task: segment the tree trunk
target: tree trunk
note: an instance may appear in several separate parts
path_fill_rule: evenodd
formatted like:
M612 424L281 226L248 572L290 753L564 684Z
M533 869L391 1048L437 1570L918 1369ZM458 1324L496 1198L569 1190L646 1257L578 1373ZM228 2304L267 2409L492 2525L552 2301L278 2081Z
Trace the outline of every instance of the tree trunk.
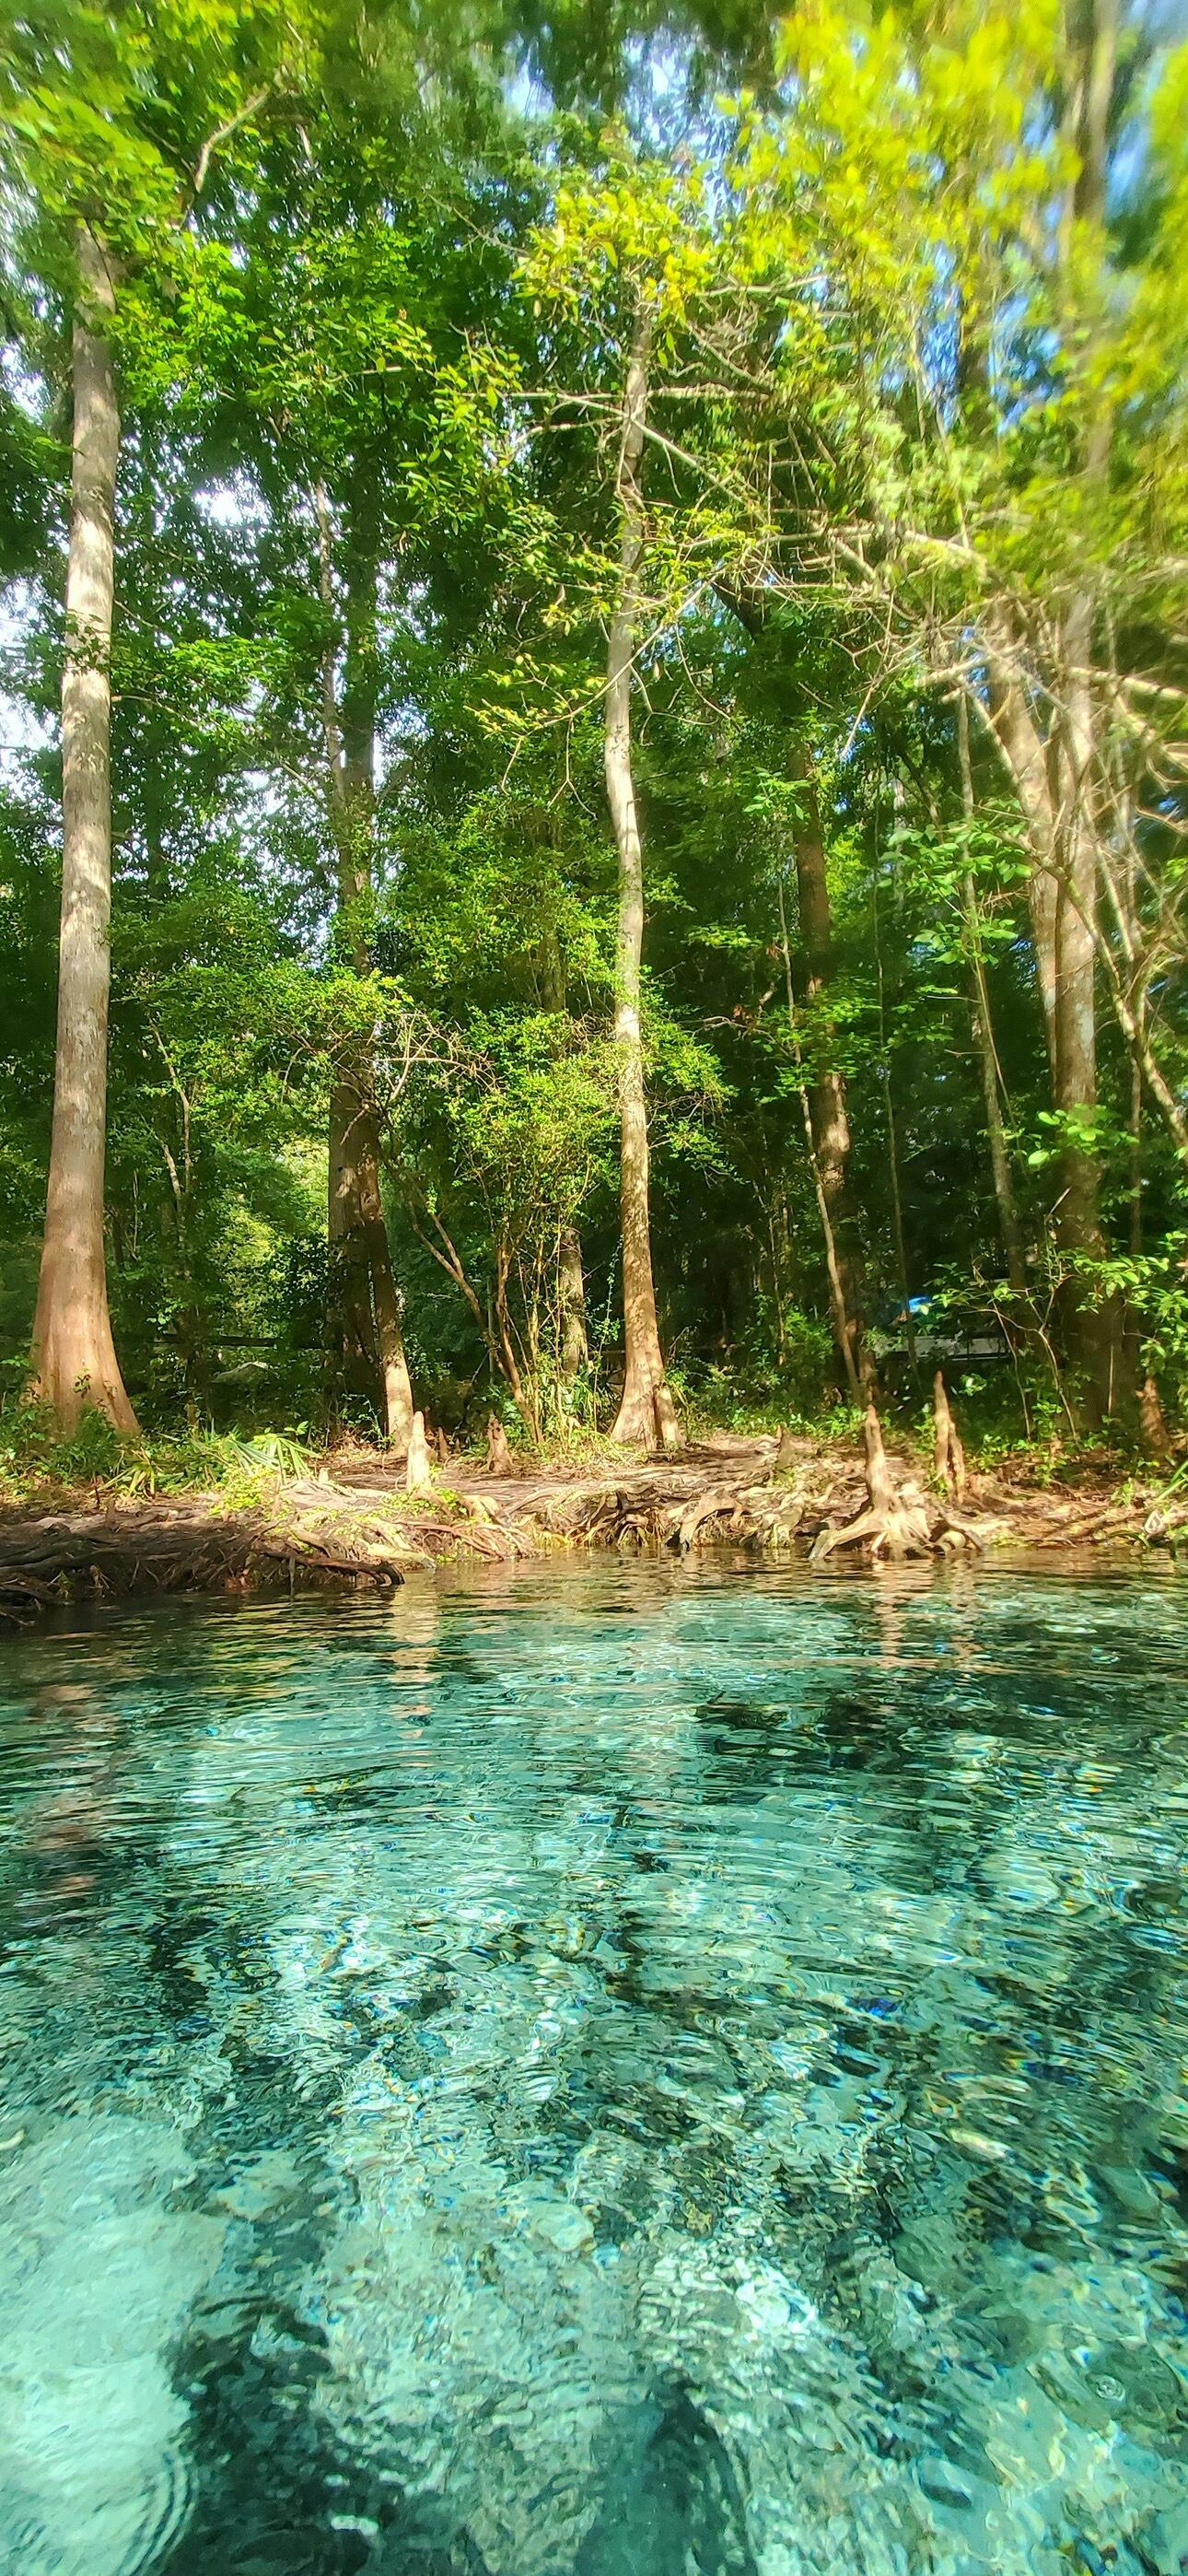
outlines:
M115 1352L108 1307L104 1222L112 839L110 760L110 655L114 594L114 509L120 426L109 328L115 301L111 272L99 243L83 228L78 239L81 294L73 335L73 459L66 602L67 624L62 690L63 860L54 1104L45 1229L33 1339L36 1390L69 1430L86 1404L99 1408L122 1433L137 1429Z
M844 1074L837 1067L822 1063L807 1088L818 1189L833 1245L837 1287L833 1301L836 1338L851 1388L858 1389L864 1373L861 1271L850 1185L851 1144ZM815 776L810 754L801 757L800 774L807 791L807 815L796 833L795 852L801 939L805 957L807 1000L827 1012L833 969L831 910Z
M1125 1366L1122 1301L1094 1297L1084 1266L1104 1260L1107 1249L1099 1215L1100 1163L1096 1145L1083 1134L1097 1107L1096 1030L1096 919L1099 888L1095 783L1096 720L1092 676L1096 602L1088 586L1070 598L1062 634L1063 690L1058 770L1060 795L1055 948L1054 1106L1070 1122L1061 1149L1062 1196L1057 1215L1057 1239L1071 1261L1066 1331L1093 1412L1115 1412L1132 1374ZM1080 57L1076 90L1078 170L1070 212L1081 225L1100 227L1105 213L1109 114L1117 62L1117 0L1092 0L1086 37L1072 36L1072 52ZM1108 469L1113 427L1107 402L1090 384L1081 472L1090 489L1103 486ZM1081 318L1070 310L1070 328Z
M1032 944L1047 1044L1049 1073L1054 1091L1056 1076L1057 1020L1057 928L1058 892L1050 854L1048 858L1032 866L1028 880L1028 904L1032 933Z
M891 1061L886 1029L885 994L876 870L872 883L872 914L877 982L879 1050L887 1136L893 1231L906 1346L913 1375L918 1375L919 1363L911 1305L911 1294L901 1182L899 1146L891 1077Z
M999 1093L999 1069L982 949L982 939L974 875L968 859L974 812L974 800L967 703L962 692L957 701L958 744L967 857L961 888L969 947L971 986L971 1031L981 1082L994 1191L1009 1285L1013 1294L1026 1302L1028 1295L1026 1262L1007 1147Z
M1092 803L1093 710L1089 671L1093 620L1092 601L1082 594L1070 604L1063 636L1063 730L1058 746L1059 803L1052 801L1046 750L1013 671L999 657L1004 638L996 630L990 657L993 727L1019 795L1033 855L1031 909L1038 977L1049 1041L1053 1108L1068 1120L1060 1155L1061 1189L1053 1223L1057 1242L1070 1264L1064 1307L1064 1337L1091 1414L1113 1413L1129 1389L1121 1338L1121 1311L1117 1299L1096 1302L1088 1292L1084 1265L1106 1257L1099 1212L1100 1169L1097 1148L1085 1132L1097 1104L1095 971L1098 855Z
M1057 877L1055 867L1056 823L1044 741L1015 669L1016 640L1007 613L1000 607L988 614L985 629L990 700L990 723L1018 797L1031 856L1028 890L1033 952L1050 1069L1054 1086L1056 1051L1056 939Z
M1128 1373L1122 1365L1118 1301L1094 1302L1084 1275L1085 1264L1105 1257L1106 1247L1099 1216L1100 1167L1096 1146L1086 1131L1097 1105L1095 958L1096 954L1097 848L1089 802L1093 720L1087 692L1071 684L1061 756L1062 793L1059 811L1034 791L1039 738L1020 698L1008 725L1000 701L994 724L1026 814L1032 848L1031 913L1039 982L1049 1043L1053 1108L1069 1122L1060 1149L1060 1192L1054 1215L1055 1240L1070 1264L1063 1304L1065 1344L1079 1374L1091 1414L1116 1411ZM1076 634L1078 619L1070 617L1066 645ZM1090 637L1084 632L1076 649L1086 655Z
M964 898L974 959L971 977L971 1034L980 1077L995 1199L1010 1289L1015 1296L1026 1301L1029 1292L1023 1239L1020 1227L999 1096L997 1058L984 971L974 945L979 936L975 896L971 877L965 879Z
M412 1396L403 1343L400 1303L393 1275L380 1187L377 1117L357 1078L344 1076L333 1084L330 1104L329 1233L334 1274L332 1286L340 1348L351 1370L363 1384L378 1382L385 1435L398 1448L407 1449L413 1418Z
M557 1261L558 1355L561 1384L570 1388L588 1362L589 1352L583 1258L577 1223L572 1218L561 1221L558 1240ZM567 978L555 921L548 920L542 933L538 961L539 990L543 1007L561 1021L567 1014Z
M1069 664L1065 801L1067 827L1057 911L1055 1107L1071 1122L1061 1145L1062 1193L1056 1220L1057 1240L1072 1265L1066 1295L1066 1339L1081 1376L1091 1413L1110 1415L1138 1392L1124 1351L1122 1303L1117 1296L1095 1297L1085 1267L1107 1259L1107 1246L1099 1214L1100 1166L1097 1145L1083 1133L1097 1108L1095 931L1098 885L1096 834L1090 808L1093 719L1087 673L1091 620L1090 603L1078 600L1068 622Z
M621 514L620 587L609 631L604 746L607 793L618 848L619 882L615 1036L619 1060L621 1144L621 1210L625 1361L623 1393L612 1435L615 1440L671 1449L679 1445L679 1433L660 1346L651 1252L649 1150L641 1020L641 966L644 913L642 854L633 782L631 708L640 561L644 534L641 468L646 423L650 321L642 310L636 321L624 392L617 486Z
M589 1356L583 1264L580 1239L575 1227L566 1224L561 1231L558 1253L558 1276L560 1315L560 1361L563 1384L571 1386L587 1363Z
M1143 1089L1141 1067L1133 1062L1131 1070L1131 1098L1129 1124L1129 1249L1132 1259L1136 1261L1142 1258L1144 1238L1144 1218L1143 1195L1144 1184L1142 1115L1143 1109Z
M845 1365L852 1397L859 1401L862 1392L849 1328L847 1306L829 1204L824 1190L817 1154L808 1089L804 1080L802 1054L796 1009L783 882L782 877L776 881L785 979L787 1014L808 1158L822 1228L834 1334Z
M378 1395L381 1423L387 1440L406 1451L413 1431L413 1401L403 1341L400 1295L394 1279L380 1184L379 1128L369 1050L357 1042L332 1086L329 1115L329 1229L335 1335L349 1372ZM363 527L367 496L358 492L348 534L346 648L341 717L336 705L332 653L324 673L324 709L332 821L338 850L338 926L341 945L359 975L367 971L373 872L378 560L373 529ZM319 494L324 605L331 606L328 511Z
M934 1456L937 1479L951 1500L964 1502L968 1483L967 1469L964 1451L951 1410L943 1369L938 1366L934 1378Z

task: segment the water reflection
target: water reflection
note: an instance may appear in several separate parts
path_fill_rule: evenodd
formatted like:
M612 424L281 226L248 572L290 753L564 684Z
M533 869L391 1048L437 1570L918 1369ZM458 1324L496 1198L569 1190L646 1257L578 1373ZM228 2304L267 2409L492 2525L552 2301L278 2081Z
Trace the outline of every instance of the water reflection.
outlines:
M1039 1583L1012 1576L876 1583L616 1565L410 1586L390 1603L159 1614L15 1641L4 1653L0 2027L8 2069L0 2149L0 2560L40 2576L414 2568L434 2576L785 2576L954 2570L1173 2576L1188 2557L1187 2175L1183 1596L1175 1583Z

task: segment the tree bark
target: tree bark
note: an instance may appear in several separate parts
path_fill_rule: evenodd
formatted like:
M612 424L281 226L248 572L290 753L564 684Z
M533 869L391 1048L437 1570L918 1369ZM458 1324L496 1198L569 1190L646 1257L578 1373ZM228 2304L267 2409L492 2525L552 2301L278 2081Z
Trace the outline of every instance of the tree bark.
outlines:
M1063 1299L1064 1339L1091 1414L1112 1413L1133 1389L1122 1346L1119 1300L1095 1300L1088 1292L1084 1266L1107 1255L1099 1213L1100 1165L1097 1147L1084 1131L1097 1106L1095 962L1099 943L1097 823L1093 808L1095 717L1091 679L1094 609L1091 593L1079 592L1070 600L1063 623L1060 647L1060 715L1052 741L1046 744L1018 680L1013 640L1000 616L988 622L992 726L1019 797L1032 854L1030 905L1038 976L1049 1046L1053 1108L1067 1121L1060 1152L1061 1191L1053 1219L1056 1239L1070 1266ZM1100 423L1088 435L1084 471L1094 477L1105 468Z
M971 1033L980 1076L995 1200L1010 1289L1014 1295L1025 1302L1029 1295L1025 1252L1017 1208L999 1096L997 1058L985 976L980 957L975 960L972 976ZM966 877L965 901L972 945L979 935L972 882Z
M114 599L114 515L120 427L110 330L116 302L111 271L101 246L85 227L78 236L80 295L73 334L73 452L62 695L63 861L53 1122L44 1238L33 1337L35 1388L69 1430L86 1404L101 1410L121 1433L137 1429L115 1352L108 1305L104 1224L112 841L110 754L111 691L110 656Z
M911 1294L902 1193L898 1133L891 1076L891 1059L886 1030L884 979L876 871L872 884L872 914L877 984L879 1049L887 1141L893 1231L906 1346L913 1375L918 1375L919 1362L911 1305Z
M862 1392L849 1329L848 1311L829 1204L823 1186L817 1154L808 1089L805 1082L794 989L783 882L781 877L777 882L782 951L785 973L786 1005L808 1158L821 1223L834 1334L845 1365L852 1397L859 1401Z
M935 1470L938 1480L951 1500L964 1501L968 1483L967 1469L964 1451L951 1410L943 1369L938 1366L934 1378L934 1448Z
M1056 1052L1056 936L1057 880L1055 869L1056 822L1044 740L1024 693L1016 666L1016 640L1008 617L1001 607L988 614L985 629L990 700L990 723L1019 800L1031 857L1028 887L1033 952L1050 1069L1054 1085Z
M1087 681L1073 665L1073 655L1088 657L1092 611L1089 601L1077 601L1066 628L1069 664L1067 735L1062 761L1065 780L1064 847L1057 900L1054 1106L1070 1122L1062 1139L1060 1161L1062 1192L1056 1219L1057 1240L1072 1266L1065 1296L1065 1334L1092 1412L1110 1415L1137 1390L1124 1350L1122 1305L1118 1297L1095 1298L1085 1265L1105 1261L1108 1249L1100 1217L1100 1159L1095 1143L1083 1133L1097 1108L1096 1017L1096 920L1098 893L1097 843L1092 812L1093 715Z
M337 1341L349 1371L377 1393L384 1436L395 1446L407 1450L415 1416L403 1339L401 1303L393 1272L380 1183L379 1127L370 1050L357 1041L332 1085L329 1112L329 1228L332 1309ZM338 855L338 912L340 941L358 974L368 967L368 909L373 888L378 562L374 530L364 526L367 496L356 489L347 546L346 650L341 712L336 701L332 651L326 659L323 692L331 813ZM323 603L331 606L329 511L319 494Z
M580 1239L575 1226L565 1225L561 1230L558 1252L558 1277L560 1312L560 1364L563 1383L570 1387L587 1364L589 1355L583 1263Z
M557 1292L558 1360L561 1384L570 1388L589 1360L589 1348L583 1258L579 1230L573 1217L561 1220L557 1250ZM561 1021L567 1014L567 978L555 921L548 920L542 934L538 962L539 988L543 1007Z
M1142 1120L1143 1094L1141 1067L1135 1062L1131 1069L1131 1098L1129 1124L1129 1249L1133 1260L1142 1258L1144 1231L1143 1189L1144 1185Z
M968 936L971 984L971 1031L981 1082L995 1198L1009 1284L1013 1295L1026 1302L1028 1295L1026 1263L999 1095L999 1069L983 955L976 886L968 859L974 812L974 798L967 704L963 693L957 703L958 744L967 857L962 883L962 899Z
M857 1391L865 1375L861 1272L850 1186L851 1143L844 1073L835 1065L821 1063L807 1087L817 1182L832 1241L836 1283L833 1305L836 1338L852 1391ZM803 753L799 766L807 797L807 813L796 834L795 851L801 941L806 961L806 999L827 1014L833 971L832 918L815 775L810 753Z
M1063 633L1064 697L1060 739L1053 747L1060 791L1058 802L1052 798L1045 745L1013 672L991 651L992 723L1022 806L1032 853L1030 903L1037 972L1048 1039L1053 1109L1068 1121L1060 1149L1060 1193L1054 1215L1055 1239L1070 1265L1063 1301L1064 1339L1091 1414L1113 1413L1127 1390L1118 1300L1095 1301L1087 1291L1085 1265L1107 1254L1099 1213L1100 1167L1097 1147L1084 1132L1097 1104L1096 1058L1097 844L1092 805L1093 722L1088 666L1092 640L1092 602L1083 596L1071 602Z
M604 746L606 785L618 852L619 880L615 1037L619 1061L621 1148L621 1211L625 1368L622 1398L612 1434L615 1440L671 1449L679 1445L679 1428L665 1376L656 1309L650 1233L650 1165L641 1021L641 969L644 910L642 854L632 768L632 674L638 607L638 571L645 539L641 471L647 408L651 320L642 309L636 319L623 397L617 484L621 524L619 593L609 629Z
M1061 1147L1062 1196L1057 1213L1057 1238L1072 1264L1066 1300L1066 1334L1093 1412L1116 1411L1131 1372L1125 1366L1121 1300L1094 1297L1084 1267L1105 1259L1107 1250L1099 1214L1100 1162L1096 1145L1083 1134L1097 1107L1096 1026L1096 925L1098 894L1098 852L1095 795L1096 714L1092 678L1096 601L1088 585L1070 598L1062 632L1063 703L1060 709L1057 768L1059 782L1055 946L1054 1106L1068 1122ZM1075 221L1100 227L1106 202L1108 122L1117 58L1117 0L1093 0L1087 40L1070 48L1081 55L1076 86L1078 169L1071 210ZM1104 486L1112 440L1111 416L1101 394L1091 390L1080 471L1091 489ZM1080 317L1070 309L1070 331Z

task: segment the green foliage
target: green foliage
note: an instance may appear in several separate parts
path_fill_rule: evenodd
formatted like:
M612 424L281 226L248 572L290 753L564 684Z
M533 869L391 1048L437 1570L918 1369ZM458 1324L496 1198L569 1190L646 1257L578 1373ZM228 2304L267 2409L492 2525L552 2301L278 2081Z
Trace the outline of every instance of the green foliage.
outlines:
M751 1329L730 1353L729 1364L693 1365L678 1374L694 1422L708 1429L723 1427L742 1433L768 1430L774 1422L798 1429L811 1425L824 1438L849 1436L858 1422L852 1408L842 1402L834 1387L835 1358L829 1327L822 1316L785 1307L778 1316L761 1309Z
M1120 1297L1140 1323L1140 1357L1143 1368L1157 1378L1177 1419L1188 1415L1188 1231L1178 1227L1167 1234L1156 1253L1117 1255L1092 1265L1088 1283L1091 1294L1099 1298Z
M104 1416L92 1407L83 1409L76 1432L66 1439L49 1410L17 1392L0 1402L0 1496L11 1503L90 1489L110 1498L200 1491L215 1494L226 1509L246 1508L269 1496L279 1482L309 1473L312 1455L304 1436L306 1427L245 1437L194 1428L182 1435L131 1442L121 1439Z
M1069 1302L1124 1307L1129 1344L1185 1417L1184 1159L1150 1076L1187 1098L1182 717L1187 54L1125 27L1104 206L1077 198L1078 27L1056 7L812 5L787 20L716 7L541 13L208 0L50 1L10 15L0 96L4 373L0 402L4 689L12 708L0 806L0 1350L20 1369L35 1291L52 1088L66 356L82 222L112 254L122 415L113 748L116 846L108 1170L109 1270L118 1343L150 1440L118 1459L91 1418L60 1457L36 1414L5 1414L9 1480L241 1480L295 1471L293 1456L238 1453L230 1425L374 1419L374 1397L333 1382L326 1219L328 1094L360 1078L378 1126L383 1198L417 1393L469 1438L496 1402L512 1427L594 1455L620 1366L614 864L601 761L606 621L621 582L614 451L627 355L642 313L651 324L633 748L646 871L645 1010L655 1265L672 1372L695 1421L835 1420L838 1375L805 1111L823 1081L844 1082L856 1257L894 1377L904 1290L953 1293L1017 1324L1021 1366L962 1392L977 1441L1071 1439L1060 1371ZM1054 1101L1035 962L1033 837L994 728L1006 670L1059 766L1066 673L1053 646L1081 581L1092 579L1093 804L1103 818L1096 1099ZM977 1032L985 1020L1028 1287L1008 1291ZM1070 1255L1060 1222L1075 1159L1099 1173L1104 1248ZM819 825L831 922L823 967L800 916L796 854ZM588 1360L565 1361L560 1251L574 1233L584 1261ZM1136 1141L1133 1061L1120 1000L1149 1044ZM1109 471L1088 471L1086 424L1110 414Z

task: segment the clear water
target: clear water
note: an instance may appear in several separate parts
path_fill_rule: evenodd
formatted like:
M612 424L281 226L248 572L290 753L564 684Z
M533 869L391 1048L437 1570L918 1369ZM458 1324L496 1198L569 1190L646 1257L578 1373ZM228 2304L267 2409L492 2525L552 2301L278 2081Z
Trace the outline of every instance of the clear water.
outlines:
M32 2576L377 2570L411 2576L923 2576L929 2571L1167 2576L1188 2565L1188 2164L1185 1826L1188 1821L1187 1595L1177 1580L1055 1581L1011 1575L880 1581L609 1565L407 1588L392 1604L165 1610L10 1641L1 1650L0 2566Z

